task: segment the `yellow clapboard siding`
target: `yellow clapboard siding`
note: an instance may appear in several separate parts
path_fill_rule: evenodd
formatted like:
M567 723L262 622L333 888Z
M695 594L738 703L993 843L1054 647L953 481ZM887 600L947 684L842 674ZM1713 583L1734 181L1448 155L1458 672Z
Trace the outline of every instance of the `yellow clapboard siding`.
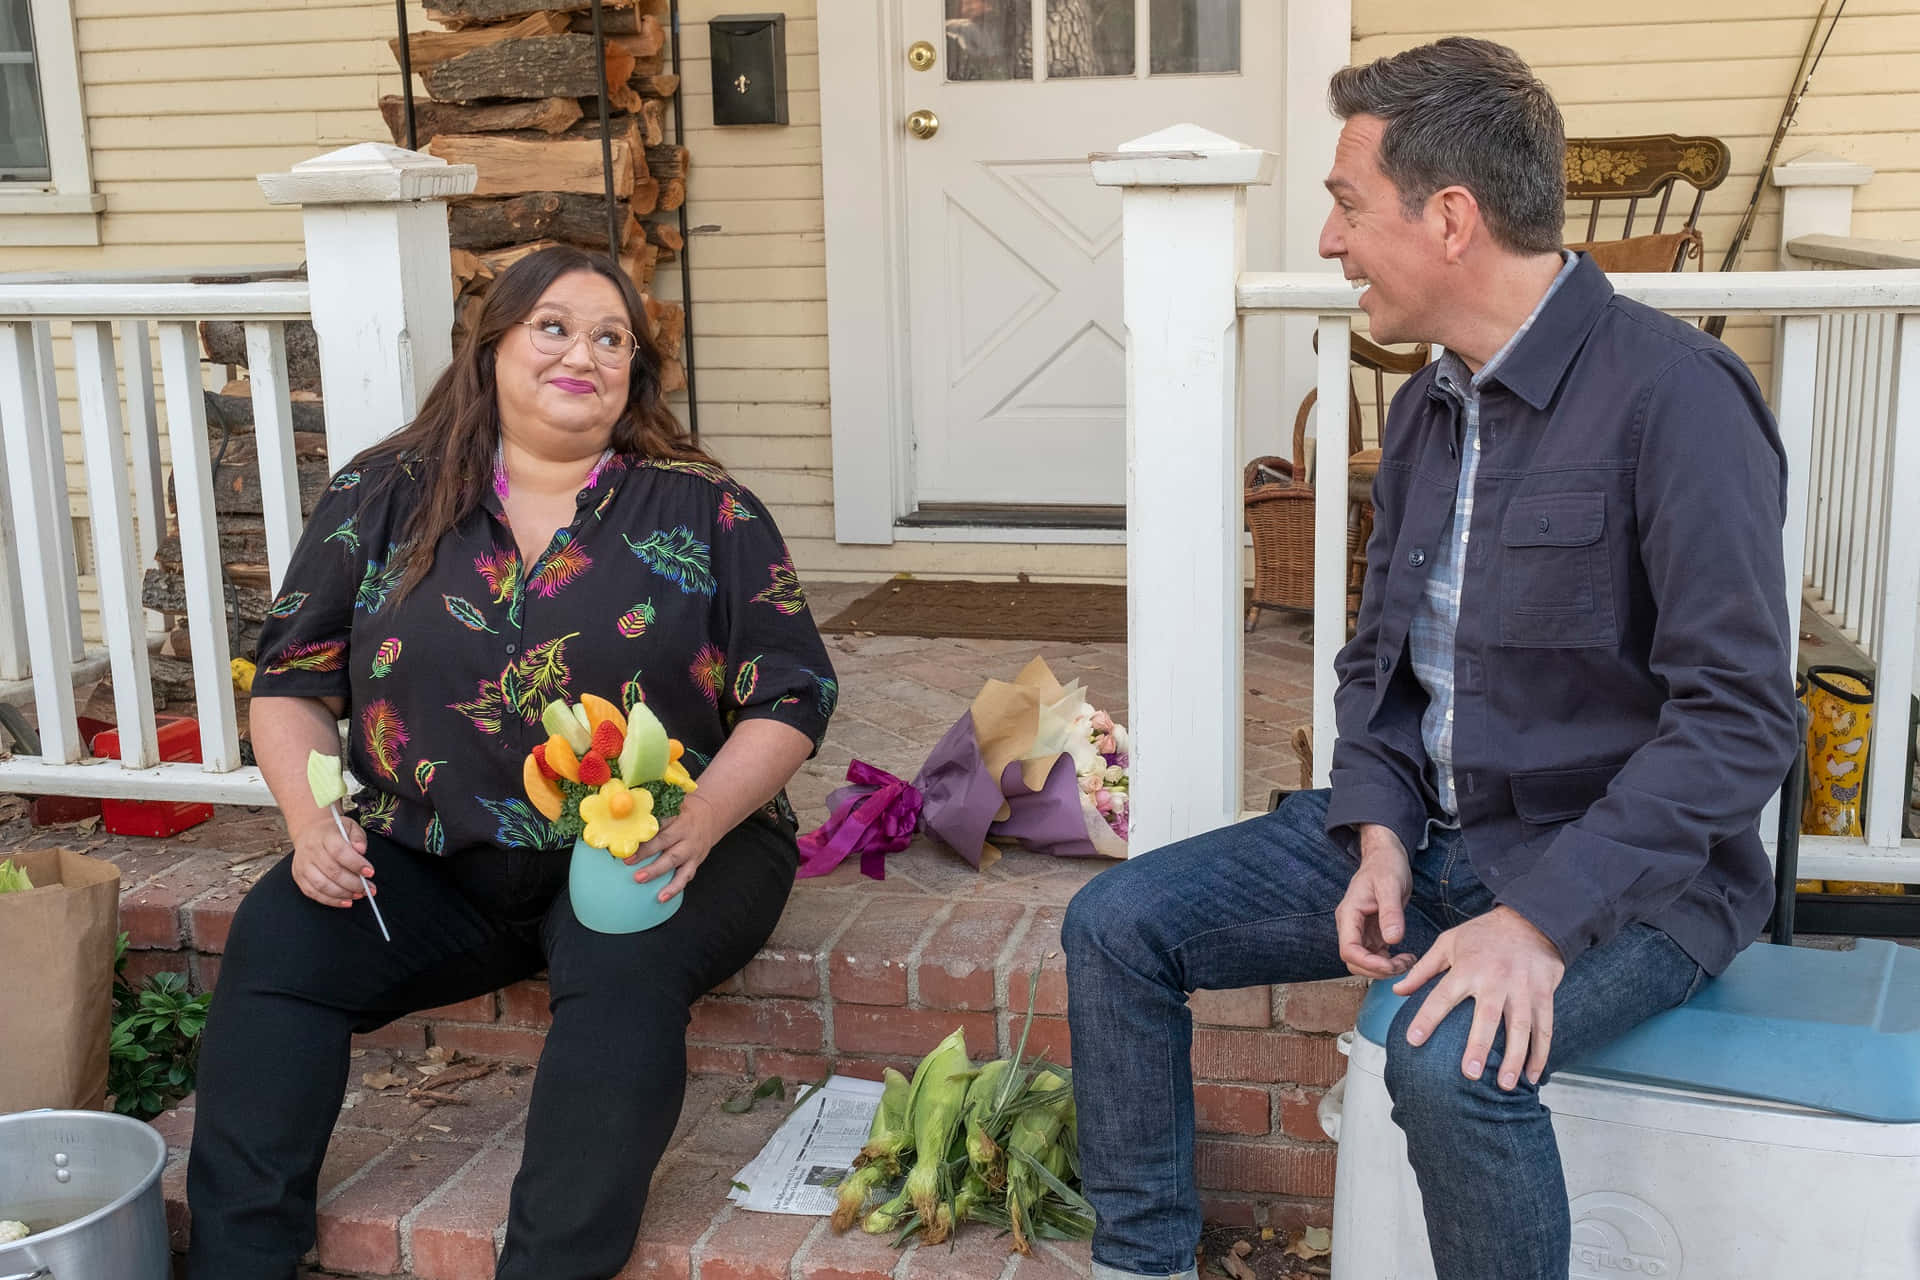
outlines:
M821 132L818 125L791 125L783 127L721 128L712 126L710 120L697 121L690 114L686 131L686 143L692 154L696 168L707 164L722 165L819 163L821 152ZM689 189L690 197L697 187L697 180L690 179Z
M733 368L790 369L826 369L828 349L825 336L749 337L726 335L709 337L699 342L698 357L701 369Z
M829 472L831 468L831 440L788 436L727 436L712 432L705 416L703 407L702 442L723 453L729 467Z
M691 236L690 258L702 272L711 268L823 266L825 262L824 231L751 234L718 234L696 233ZM667 263L660 266L663 273L676 272L677 264ZM692 179L696 183L705 182L703 175Z
M825 404L829 400L826 369L727 369L703 364L697 372L702 404L729 401L764 403L777 402L808 404Z
M163 152L139 150L101 150L94 153L94 175L99 182L162 182L192 180L255 180L259 174L284 171L318 153L316 145L263 147L199 148Z
M714 123L712 95L707 84L690 81L683 85L682 97L688 128L719 128ZM790 90L788 97L789 127L818 127L821 120L820 96L817 88L810 91ZM747 128L766 128L769 126L747 126Z
M754 493L776 509L793 505L830 505L832 500L831 479L827 474L807 471L763 469L735 464L731 469Z
M693 328L697 338L711 333L755 336L826 335L826 304L822 302L789 303L776 306L751 303L698 302L698 279L696 275L696 306L694 311Z
M697 174L688 179L689 195L687 204L690 222L698 224L716 224L722 231L750 234L764 232L819 231L824 230L824 206L820 200L769 200L747 201L707 200L694 196L698 186Z
M713 17L736 11L736 7L724 4L698 4L682 3L681 16L683 43L682 61L707 61L710 56L707 22ZM818 50L818 27L813 3L781 6L788 14L785 39L790 58L797 54L816 54Z
M293 9L285 12L268 11L252 2L227 8L218 22L208 22L206 13L154 15L147 13L92 17L78 22L78 43L81 54L116 51L147 51L153 53L179 49L228 48L341 40L368 36L383 41L397 31L391 4L367 3Z
M368 139L391 140L378 122L377 105L380 95L400 92L400 79L397 72L391 75L345 75L325 77L289 77L274 81L246 81L237 85L219 81L178 81L132 85L114 84L88 84L85 91L89 116L193 116L227 111L251 101L264 111L342 111L367 110L374 125L368 129Z
M1517 5L1508 0L1434 0L1421 4L1408 4L1401 0L1356 0L1353 6L1354 31L1366 35L1401 33L1415 36L1406 43L1421 43L1419 36L1435 32L1509 33L1581 22L1590 25L1594 8L1570 5L1561 0L1543 4ZM1817 6L1802 0L1741 0L1737 6L1721 0L1696 0L1693 4L1677 5L1671 0L1615 0L1604 8L1610 25L1645 26L1692 24L1716 16L1720 25L1729 27L1746 21L1772 19L1809 23ZM1909 0L1852 0L1848 7L1848 19L1879 14L1910 14L1920 10Z
M815 435L825 439L829 434L829 408L824 405L745 403L722 403L710 405L702 403L701 422L703 434L710 433L721 439L744 435L764 436L777 435ZM707 349L703 343L699 349L703 353Z
M325 76L376 75L397 70L397 64L376 33L369 32L322 42L177 49L157 53L140 50L98 52L80 55L83 82L126 85L187 80L212 80L227 84L250 80Z
M765 165L726 167L699 164L695 170L695 183L703 200L750 200L799 199L819 201L823 198L822 172L819 165Z
M762 268L717 268L700 270L696 258L695 293L696 302L809 301L825 301L826 283L824 267Z
M1796 58L1806 41L1815 5L1790 18L1732 20L1708 6L1675 9L1675 20L1656 24L1595 25L1587 18L1549 27L1486 29L1479 32L1513 47L1537 69L1591 63L1637 68L1656 63L1680 63L1691 69L1724 60L1784 55ZM1920 50L1920 9L1909 8L1905 14L1859 14L1851 6L1828 47L1828 59L1857 52L1899 53ZM1369 30L1353 42L1354 61L1362 63L1380 54L1467 30L1455 28L1446 30L1380 32ZM1446 13L1445 6L1434 6L1433 11ZM1371 11L1372 4L1356 7Z
M139 151L205 149L205 139L217 137L228 147L310 147L329 138L364 139L379 125L378 113L368 110L323 112L248 110L226 113L162 116L95 116L89 123L89 142L94 151L131 150Z

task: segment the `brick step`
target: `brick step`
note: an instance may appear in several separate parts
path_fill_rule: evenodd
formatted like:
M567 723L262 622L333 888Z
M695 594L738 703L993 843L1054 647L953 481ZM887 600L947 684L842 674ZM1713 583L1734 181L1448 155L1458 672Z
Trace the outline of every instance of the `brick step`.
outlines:
M428 1280L491 1280L506 1218L509 1188L520 1157L521 1111L532 1073L504 1063L489 1076L450 1087L467 1105L420 1109L397 1095L365 1091L342 1113L320 1181L318 1243L308 1262L331 1274ZM977 1224L956 1234L951 1247L894 1249L887 1237L833 1233L825 1219L751 1213L726 1203L733 1175L769 1138L787 1110L768 1101L739 1116L722 1111L719 1103L747 1081L693 1080L677 1131L652 1184L638 1240L621 1280L941 1280L1072 1280L1089 1275L1087 1245L1042 1243L1009 1269L1009 1242ZM154 1122L169 1140L170 1160L163 1180L175 1252L184 1251L191 1225L184 1198L185 1162L194 1113L191 1100ZM359 1060L387 1065L389 1056L376 1049Z

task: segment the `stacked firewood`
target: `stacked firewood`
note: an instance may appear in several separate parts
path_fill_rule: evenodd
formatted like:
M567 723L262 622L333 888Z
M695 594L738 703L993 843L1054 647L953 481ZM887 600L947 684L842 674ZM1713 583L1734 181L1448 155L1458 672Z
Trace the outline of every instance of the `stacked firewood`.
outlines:
M557 242L604 252L609 248L599 101L599 61L605 65L618 261L645 294L657 267L683 249L675 213L685 200L688 152L667 143L662 120L678 80L665 69L667 0L603 0L604 47L595 44L588 0L428 0L427 16L444 29L410 33L409 62L429 95L414 102L418 149L450 162L476 166L479 186L449 209L456 340L477 318L491 280L516 260ZM667 391L682 389L683 309L648 298L648 326L664 357L663 382ZM406 145L403 99L385 96L380 108L397 144Z

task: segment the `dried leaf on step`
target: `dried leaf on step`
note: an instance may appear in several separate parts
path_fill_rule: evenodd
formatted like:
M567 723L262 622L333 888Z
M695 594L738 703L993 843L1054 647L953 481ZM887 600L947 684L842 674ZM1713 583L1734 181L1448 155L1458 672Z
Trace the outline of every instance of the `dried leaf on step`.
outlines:
M383 1091L412 1084L410 1078L388 1069L363 1075L362 1082L369 1088Z
M1234 1280L1256 1280L1255 1273L1240 1257L1230 1253L1221 1259L1221 1267Z
M772 1076L762 1081L750 1094L738 1095L728 1098L720 1104L722 1111L731 1114L743 1114L751 1111L758 1101L765 1098L775 1098L784 1100L785 1088L782 1078L778 1076Z
M1307 1227L1303 1232L1300 1238L1290 1243L1285 1250L1286 1254L1308 1260L1326 1257L1331 1253L1331 1231L1323 1227Z
M449 1065L459 1059L459 1053L447 1045L435 1045L425 1051L424 1061L442 1066Z
M1232 1252L1237 1258L1245 1259L1252 1251L1251 1243L1243 1239L1235 1242L1232 1247Z

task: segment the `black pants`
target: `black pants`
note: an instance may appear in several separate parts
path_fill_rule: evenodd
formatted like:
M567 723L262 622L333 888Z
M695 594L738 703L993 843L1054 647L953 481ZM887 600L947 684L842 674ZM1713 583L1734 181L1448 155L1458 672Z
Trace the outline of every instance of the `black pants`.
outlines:
M754 816L720 841L685 891L687 901L667 923L633 935L602 935L577 923L565 892L569 855L480 848L434 859L370 834L368 854L393 942L384 942L364 902L346 910L318 905L299 892L285 859L255 884L235 916L201 1049L196 1122L186 1183L193 1227L186 1274L193 1280L292 1280L316 1235L316 1182L349 1076L350 1038L410 1013L471 998L547 969L553 1019L536 1074L498 1277L525 1280L605 1280L625 1266L637 1234L650 1179L675 1126L685 1088L685 1031L692 1003L749 962L776 925L794 878L798 850L790 833Z

